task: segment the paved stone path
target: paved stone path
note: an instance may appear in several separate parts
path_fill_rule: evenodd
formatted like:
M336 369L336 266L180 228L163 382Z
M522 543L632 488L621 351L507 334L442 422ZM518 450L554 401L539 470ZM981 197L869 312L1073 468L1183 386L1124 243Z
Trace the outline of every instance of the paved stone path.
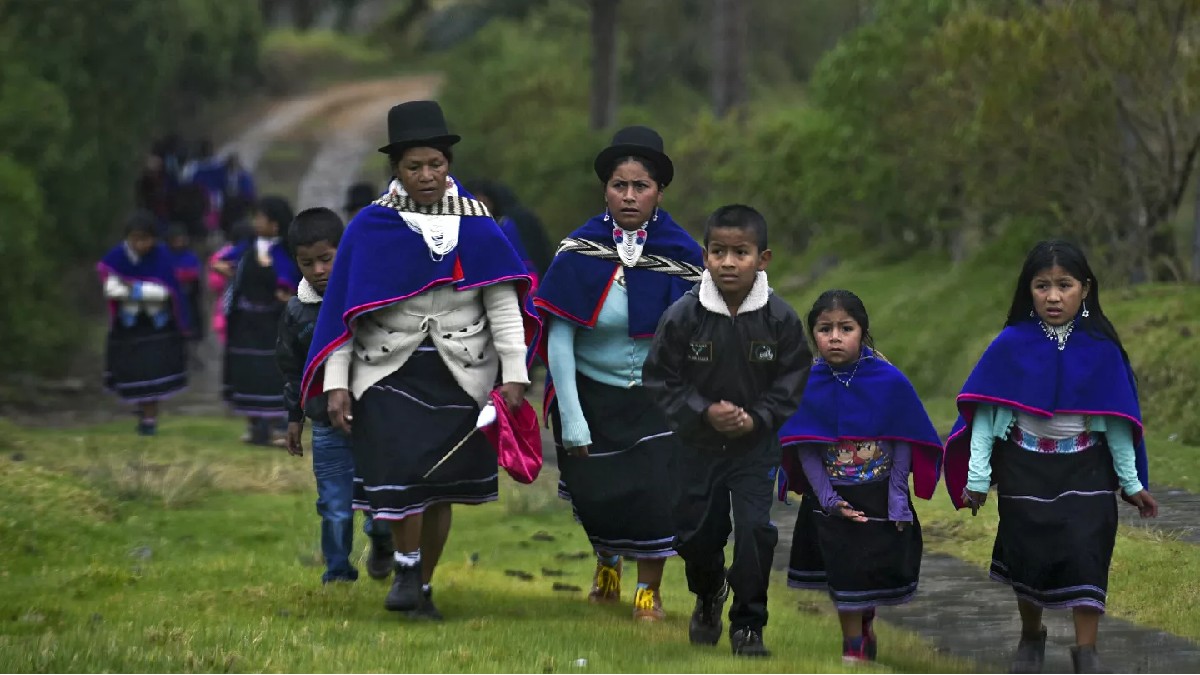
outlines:
M1019 637L1020 627L1013 594L1008 587L990 580L983 569L946 555L926 553L922 562L921 583L917 598L905 606L880 608L880 619L920 634L948 653L973 660L983 672L1007 672L1007 664ZM1178 636L1111 617L1102 620L1100 632L1101 655L1106 666L1115 672L1144 673L1190 673L1200 671L1200 645ZM1075 642L1070 612L1058 611L1044 614L1049 636L1045 673L1073 672L1068 649ZM780 534L774 562L776 570L786 571L797 507L778 504L772 512ZM802 593L792 589L782 588L771 592ZM804 592L811 597L823 597L813 592Z

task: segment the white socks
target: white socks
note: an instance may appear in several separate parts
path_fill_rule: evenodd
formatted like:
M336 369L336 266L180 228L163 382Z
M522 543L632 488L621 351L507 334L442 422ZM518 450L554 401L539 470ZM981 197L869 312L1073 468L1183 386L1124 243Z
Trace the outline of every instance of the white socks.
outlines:
M403 553L398 550L394 552L394 559L396 563L402 566L409 567L418 565L421 560L421 555L419 547L416 551L409 553Z

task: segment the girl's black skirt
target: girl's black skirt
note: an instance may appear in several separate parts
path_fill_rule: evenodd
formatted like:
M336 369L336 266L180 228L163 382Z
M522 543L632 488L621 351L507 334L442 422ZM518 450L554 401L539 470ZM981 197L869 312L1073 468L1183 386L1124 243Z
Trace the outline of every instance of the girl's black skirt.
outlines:
M1116 479L1108 446L1104 443L1076 453L1054 454L1033 452L1006 440L995 443L992 462L994 479L998 489L999 528L994 546L990 574L993 579L1011 585L1019 598L1045 608L1089 607L1104 611L1108 578L1117 529Z
M923 546L920 525L910 500L914 520L901 531L888 518L888 480L880 480L853 486L835 486L836 492L854 508L865 513L869 520L865 524L826 514L811 491L802 497L794 531L788 574L788 585L795 588L826 589L838 610L857 611L883 605L903 604L912 599L917 590Z
M459 385L436 351L417 350L401 368L369 388L353 405L352 436L356 472L354 508L371 511L376 519L397 520L423 512L428 506L441 503L480 504L498 499L497 454L481 431L473 431L481 408ZM465 437L467 441L425 479L425 474Z
M676 464L679 446L664 417L643 387L618 388L578 375L577 383L582 410L589 426L592 439L588 457L573 457L562 446L561 423L557 403L552 404L550 412L560 469L559 496L571 501L577 519L583 526L594 548L600 553L638 558L663 558L676 555L672 547L675 530L672 517L677 495Z
M114 319L109 331L106 349L105 387L127 402L138 403L163 400L187 387L187 365L184 339L172 319L163 329L155 328L149 317L140 314L132 327L123 326L118 319Z
M283 396L284 380L276 362L275 351L280 315L284 307L281 302L255 303L240 298L229 313L224 364L225 397L235 412L253 417L280 417L286 414Z

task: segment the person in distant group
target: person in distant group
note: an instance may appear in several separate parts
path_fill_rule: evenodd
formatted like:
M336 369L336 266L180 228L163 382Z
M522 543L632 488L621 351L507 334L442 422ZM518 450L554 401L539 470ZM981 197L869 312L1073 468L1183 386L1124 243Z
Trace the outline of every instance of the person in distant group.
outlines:
M380 196L378 191L374 186L369 183L363 182L358 182L351 185L347 190L343 207L343 212L347 220L351 219L362 209L371 204Z
M233 224L247 215L257 198L256 186L252 175L242 164L238 153L231 153L225 159L223 165L224 175L220 198L220 229L227 237Z
M274 360L279 317L298 286L301 275L283 242L293 216L288 202L279 196L265 196L256 204L252 216L256 237L253 241L233 246L213 268L231 280L224 303L227 320L227 334L224 365L225 397L235 411L248 417L248 430L243 440L255 445L286 445L284 426L286 418L283 396L284 382Z
M354 462L349 435L331 425L325 395L312 396L301 406L300 386L305 363L322 301L344 229L340 217L329 208L319 207L299 212L289 227L288 244L302 276L296 296L290 299L280 321L275 360L285 378L284 397L288 412L287 448L292 456L303 456L302 433L306 417L312 420L313 471L317 482L317 511L321 518L321 548L326 567L321 583L357 581L358 571L352 563L353 533ZM370 511L365 511L364 532L371 540L371 551L367 561L367 572L374 579L386 579L393 568L393 552L390 529L384 522L373 520Z
M812 360L796 311L770 289L766 271L771 258L766 220L754 208L736 204L718 208L708 219L705 230L706 270L699 284L672 305L663 316L644 364L643 380L682 445L676 478L683 492L675 508L676 537L673 545L684 561L688 585L697 598L689 628L689 640L696 645L716 645L722 634L721 609L731 589L734 597L729 614L731 652L741 656L768 656L762 634L768 619L767 590L778 535L769 515L781 452L777 433L799 406ZM733 563L726 569L724 552L732 528L734 539Z
M108 252L96 267L111 311L106 352L105 387L125 401L136 405L139 419L137 430L140 435L155 435L157 427L158 403L185 388L188 383L184 339L191 326L187 305L178 284L170 252L157 241L157 219L148 211L138 210L127 220L125 240Z
M188 309L188 315L192 323L192 329L189 339L193 346L203 339L204 331L204 322L202 314L201 265L200 259L192 249L186 227L177 223L172 223L167 227L166 242L172 261L178 283ZM193 352L193 361L198 363Z
M665 619L661 583L666 559L674 555L672 511L677 491L676 462L679 445L643 383L643 363L663 312L693 286L701 273L702 247L660 207L664 191L673 179L674 166L657 131L635 125L618 131L593 162L607 208L569 235L543 278L535 303L548 324L544 355L550 372L545 407L558 446L559 494L569 500L596 553L596 567L589 600L596 603L620 602L623 555L637 560L637 587L634 594L633 618L650 622Z
M526 268L535 281L535 289L541 277L546 273L553 255L544 226L534 213L520 203L510 188L498 182L482 180L469 183L468 186L487 207L518 254L526 264Z
M843 289L821 293L808 313L806 326L819 355L810 373L799 410L782 427L779 438L784 446L783 466L790 490L803 494L793 536L788 576L790 587L827 590L841 622L843 661L850 663L876 660L877 641L873 623L877 606L902 604L912 599L917 590L922 548L921 528L909 494L909 475L913 476L917 497L931 499L938 480L942 459L942 444L917 394L905 376L874 349L867 312L859 296Z
M435 621L442 616L432 600L432 580L451 528L452 504L478 504L498 499L498 453L476 429L483 409L497 387L509 409L521 409L528 384L527 345L536 335L536 316L521 311L530 283L524 267L485 208L451 177L452 147L460 138L448 132L441 107L434 101L410 101L393 107L388 113L388 144L379 150L388 156L395 176L383 198L360 210L347 227L323 297L301 389L306 400L325 393L331 424L352 436L355 468L366 498L355 503L391 525L396 573L384 608Z
M1044 609L1072 609L1076 643L1070 651L1076 673L1104 673L1096 649L1099 622L1106 605L1109 573L1118 525L1116 494L1137 508L1142 518L1157 516L1157 504L1148 489L1148 469L1136 379L1119 336L1101 306L1099 283L1080 248L1067 241L1041 241L1029 252L1019 275L1005 325L977 363L957 399L960 415L946 444L946 485L956 508L970 507L973 516L986 501L991 484L997 485L999 524L992 555L991 577L1013 587L1023 630L1011 666L1011 672L1034 673L1042 671L1047 635L1042 619Z

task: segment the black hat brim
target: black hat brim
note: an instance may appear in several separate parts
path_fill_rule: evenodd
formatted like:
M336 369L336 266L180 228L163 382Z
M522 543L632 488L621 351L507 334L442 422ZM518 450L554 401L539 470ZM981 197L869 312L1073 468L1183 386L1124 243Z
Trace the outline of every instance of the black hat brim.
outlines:
M655 165L657 169L659 183L663 188L670 184L673 178L674 171L673 162L665 153L657 151L644 145L630 144L618 144L607 147L598 154L594 163L594 170L601 182L605 182L608 178L606 174L614 162L622 157L633 156L646 159Z
M419 137L409 140L393 142L379 148L378 151L384 154L391 154L403 151L413 147L429 147L442 146L447 147L452 146L461 141L461 136L454 134L443 134L426 137Z

